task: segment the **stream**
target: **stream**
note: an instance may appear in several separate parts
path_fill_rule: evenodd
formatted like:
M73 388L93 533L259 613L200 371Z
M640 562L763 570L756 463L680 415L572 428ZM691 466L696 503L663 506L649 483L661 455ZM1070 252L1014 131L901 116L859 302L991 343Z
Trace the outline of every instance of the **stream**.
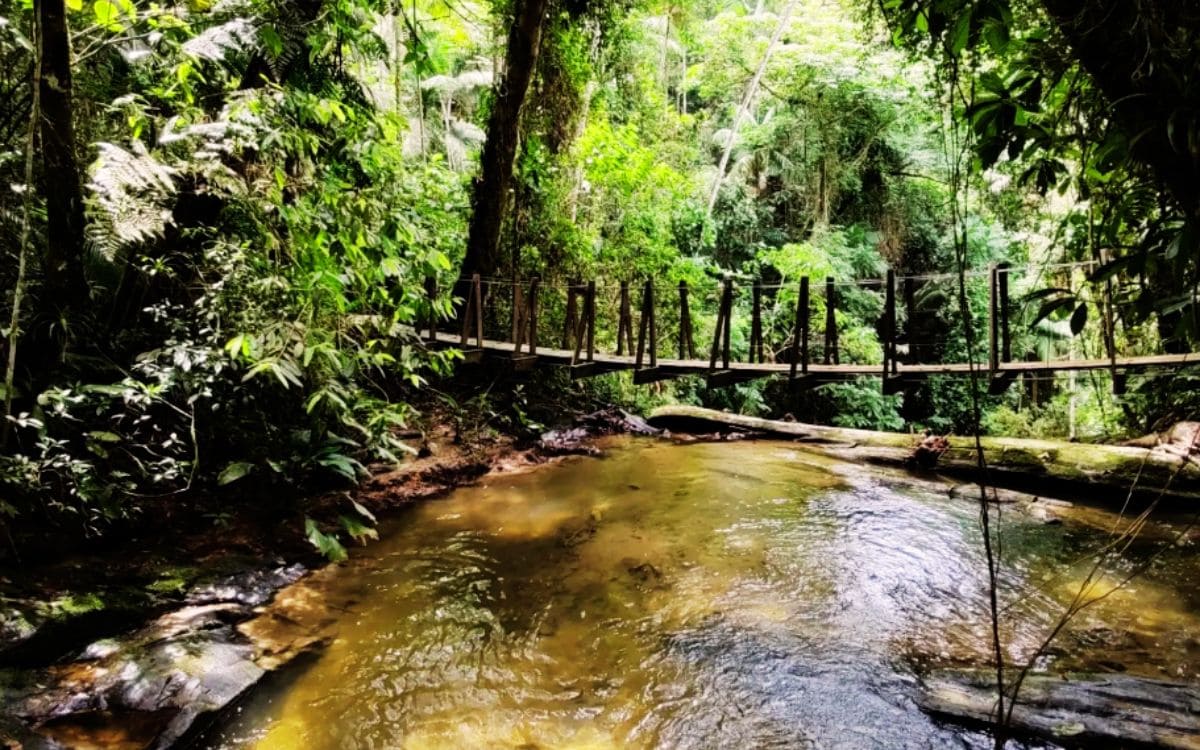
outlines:
M608 443L604 459L575 459L527 473L486 478L481 484L414 507L381 527L381 540L361 549L325 583L332 597L353 602L337 615L336 636L327 649L256 688L200 746L222 750L436 748L889 748L992 747L986 735L929 718L913 701L922 668L984 664L989 650L986 574L975 502L775 441L684 445L624 438ZM1173 546L1130 586L1113 592L1111 575L1086 595L1100 598L1036 664L1040 672L1081 668L1196 681L1200 666L1200 556L1194 543ZM1106 541L1117 514L1084 510L1053 525L1011 506L1003 509L1001 583L1008 657L1026 657L1076 593L1089 565L1080 559ZM1168 518L1119 555L1113 575L1128 571L1155 552L1175 529Z

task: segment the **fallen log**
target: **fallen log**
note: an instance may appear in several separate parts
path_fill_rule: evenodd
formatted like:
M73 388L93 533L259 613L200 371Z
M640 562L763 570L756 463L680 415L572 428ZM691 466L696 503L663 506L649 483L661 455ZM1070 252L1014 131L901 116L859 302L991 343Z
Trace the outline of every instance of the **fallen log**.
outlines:
M1072 674L1068 675L1033 675L1026 678L1013 711L1010 730L1047 739L1074 747L1146 747L1200 750L1200 686L1183 683L1119 675ZM942 670L924 677L917 702L925 711L943 718L978 725L992 725L995 705L995 675L986 670Z
M1058 441L995 437L980 438L987 467L986 475L979 470L974 437L948 437L949 447L940 457L931 472L956 480L1005 488L1042 497L1080 499L1105 503L1123 503L1129 495L1139 506L1161 498L1163 505L1194 508L1200 500L1200 470L1194 462L1181 460L1180 456L1164 450ZM673 432L701 434L725 431L757 434L808 443L844 459L921 470L911 462L912 452L924 436L770 420L690 406L672 405L655 409L647 419L651 425Z

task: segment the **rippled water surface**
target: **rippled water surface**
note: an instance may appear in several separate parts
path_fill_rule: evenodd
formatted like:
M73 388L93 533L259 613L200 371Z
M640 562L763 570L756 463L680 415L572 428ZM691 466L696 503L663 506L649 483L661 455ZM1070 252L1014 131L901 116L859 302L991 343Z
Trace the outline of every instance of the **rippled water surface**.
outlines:
M318 658L255 693L212 746L223 748L728 748L911 748L984 746L983 737L932 721L912 703L920 665L978 663L987 651L985 577L974 505L773 442L677 446L655 442L620 442L601 460L576 460L527 474L497 478L412 509L332 578L332 585L357 600L340 617L337 638ZM1197 668L1197 561L1189 546L1170 551L1146 579L1092 608L1044 667L1100 666L1194 678ZM1072 561L1104 540L1105 514L1050 527L1011 510L1005 516L1004 578L1007 612L1006 637L1014 654L1026 651L1075 592L1084 568ZM1131 567L1153 548L1135 544L1122 563Z

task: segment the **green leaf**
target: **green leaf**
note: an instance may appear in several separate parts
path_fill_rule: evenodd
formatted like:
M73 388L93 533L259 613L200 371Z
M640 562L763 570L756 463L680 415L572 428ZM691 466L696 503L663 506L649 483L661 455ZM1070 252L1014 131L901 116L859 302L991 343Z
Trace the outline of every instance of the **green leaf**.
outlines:
M322 532L317 524L313 519L305 517L305 532L307 540L327 559L334 562L340 562L347 558L346 550L338 540L336 536Z
M1077 335L1082 331L1088 320L1088 308L1086 303L1080 303L1075 310L1070 319L1070 327L1073 335Z
M96 0L93 6L94 13L97 24L112 32L120 32L126 28L120 21L120 10L116 3L106 0Z
M952 55L957 56L965 50L969 42L972 17L969 5L959 16L956 21L950 43L950 51Z
M369 520L373 523L377 523L376 516L368 509L360 503L352 498L349 500L357 512Z
M66 7L71 11L81 11L83 7L82 0L66 0Z
M359 543L365 545L368 539L378 540L379 536L376 529L363 523L361 520L353 516L341 515L339 521L350 537Z
M1069 307L1075 303L1075 298L1071 295L1050 300L1044 303L1031 323L1031 327L1035 327L1040 322L1058 311Z
M1063 288L1046 288L1034 291L1026 295L1026 300L1031 300L1040 299L1060 294L1069 295L1074 294L1071 290Z
M227 485L244 477L248 474L255 468L253 463L245 462L235 462L228 465L223 469L218 478L218 484L221 486Z
M121 438L120 436L114 433L105 431L93 431L88 433L90 438L98 442L111 443L115 443L120 442Z

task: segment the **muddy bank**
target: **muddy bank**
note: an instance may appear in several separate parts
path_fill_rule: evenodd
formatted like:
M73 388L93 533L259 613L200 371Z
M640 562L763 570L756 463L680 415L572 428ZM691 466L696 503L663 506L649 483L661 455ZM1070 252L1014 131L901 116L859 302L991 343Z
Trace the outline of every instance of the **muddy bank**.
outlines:
M930 473L960 482L977 483L982 480L989 486L1050 498L1083 498L1090 502L1120 504L1130 497L1140 505L1158 500L1175 508L1195 508L1200 501L1200 470L1194 462L1181 462L1179 456L1163 450L1054 441L990 437L981 438L987 468L986 475L979 470L974 438L951 436L948 447ZM681 433L758 435L795 440L832 453L842 459L892 467L913 468L912 454L921 437L912 435L832 427L762 419L688 406L665 406L654 411L647 420L656 427Z

